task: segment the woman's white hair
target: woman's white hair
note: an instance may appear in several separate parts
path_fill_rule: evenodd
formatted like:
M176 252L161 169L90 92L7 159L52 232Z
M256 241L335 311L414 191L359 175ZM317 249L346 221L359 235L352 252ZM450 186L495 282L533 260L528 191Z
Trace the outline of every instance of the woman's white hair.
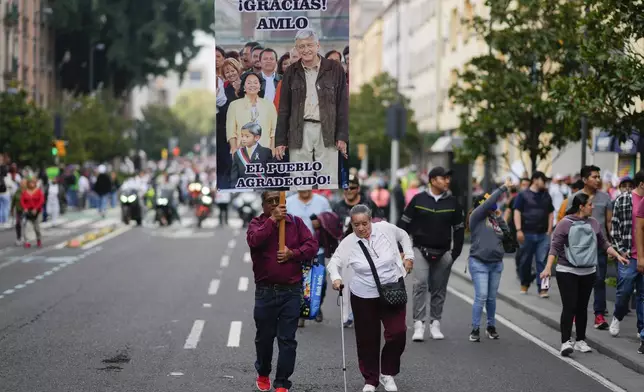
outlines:
M369 218L372 218L372 213L371 209L367 206L363 204L358 204L351 208L350 212L350 216L352 217L356 215L366 214Z
M302 40L311 39L315 42L319 42L319 38L317 33L312 29L304 29L298 31L295 36L295 41Z

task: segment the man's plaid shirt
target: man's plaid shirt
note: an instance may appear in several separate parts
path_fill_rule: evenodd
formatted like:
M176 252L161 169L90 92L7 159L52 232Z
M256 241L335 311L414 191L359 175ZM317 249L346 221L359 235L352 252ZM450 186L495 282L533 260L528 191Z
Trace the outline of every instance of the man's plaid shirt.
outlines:
M630 255L632 244L632 222L633 204L631 192L620 194L614 203L613 210L611 234L612 240L612 246L621 254L626 253Z

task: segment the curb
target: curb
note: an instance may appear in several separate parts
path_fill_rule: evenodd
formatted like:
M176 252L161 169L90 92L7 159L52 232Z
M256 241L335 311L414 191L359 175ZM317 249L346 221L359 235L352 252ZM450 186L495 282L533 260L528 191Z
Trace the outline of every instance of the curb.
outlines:
M89 243L105 236L115 231L118 225L112 225L107 227L96 230L91 231L80 236L74 238L70 240L66 243L65 247L70 248L79 248Z
M586 341L593 349L602 354L617 361L626 367L640 374L644 374L644 363L638 362L623 355L613 347L605 342L591 338L587 334ZM537 319L544 324L560 333L559 319L558 321L544 314L538 310L524 304L508 295L507 295L498 290L497 297L511 306ZM453 268L452 273L460 279L472 285L471 279L465 274Z

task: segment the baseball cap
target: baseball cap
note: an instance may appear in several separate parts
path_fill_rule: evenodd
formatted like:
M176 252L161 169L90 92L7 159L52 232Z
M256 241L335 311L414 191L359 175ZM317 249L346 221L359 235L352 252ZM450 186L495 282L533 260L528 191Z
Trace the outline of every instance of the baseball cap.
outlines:
M349 185L353 185L360 186L360 181L358 176L356 175L350 174L348 180Z
M444 168L440 166L438 166L431 169L428 174L429 179L431 179L437 177L448 177L452 176L453 172L454 171L450 170Z

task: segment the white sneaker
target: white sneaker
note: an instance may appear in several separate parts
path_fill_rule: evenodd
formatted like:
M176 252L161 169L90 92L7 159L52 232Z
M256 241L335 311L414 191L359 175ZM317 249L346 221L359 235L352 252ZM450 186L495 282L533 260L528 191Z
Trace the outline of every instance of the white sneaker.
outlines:
M567 357L571 355L569 354L572 354L574 350L574 344L572 341L568 341L564 343L563 343L561 347L561 351L560 352L562 356Z
M412 341L421 342L424 340L425 327L425 323L422 321L415 321L414 324L414 331L412 339Z
M376 391L376 387L372 385L366 383L362 391L365 392L374 392Z
M433 340L440 340L444 339L444 335L441 333L440 326L440 321L436 320L434 320L430 325L430 334Z
M609 327L609 332L613 337L617 337L619 335L620 329L620 322L617 318L613 316L611 323Z
M583 340L575 342L574 349L583 353L588 353L592 352L592 348Z
M395 383L393 376L385 375L380 375L380 382L384 387L386 392L387 391L391 391L395 392L398 391L397 385Z

